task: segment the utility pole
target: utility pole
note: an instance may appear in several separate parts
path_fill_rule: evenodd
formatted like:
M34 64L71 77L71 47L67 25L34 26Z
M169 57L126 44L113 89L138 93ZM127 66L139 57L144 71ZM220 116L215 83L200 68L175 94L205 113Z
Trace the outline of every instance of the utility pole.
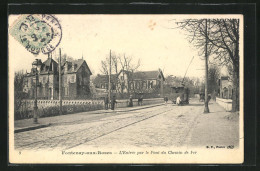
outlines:
M186 70L185 74L181 83L183 84L184 82L185 77L190 66L194 58L194 55L190 62Z
M62 81L61 66L61 48L59 48L59 113L61 116L62 112Z
M110 49L109 63L109 78L108 91L108 95L109 101L110 103L111 97L111 51Z
M205 35L206 33L205 40L206 38L205 45L205 99L204 103L205 105L204 109L204 113L209 113L208 100L208 54L207 49L208 51L207 47L208 43L208 31L207 27L208 23L207 24L207 20L206 18Z
M161 93L161 97L164 97L164 95L163 82L164 82L162 70L160 69L159 68L160 75L161 73L160 87L161 91L160 89Z

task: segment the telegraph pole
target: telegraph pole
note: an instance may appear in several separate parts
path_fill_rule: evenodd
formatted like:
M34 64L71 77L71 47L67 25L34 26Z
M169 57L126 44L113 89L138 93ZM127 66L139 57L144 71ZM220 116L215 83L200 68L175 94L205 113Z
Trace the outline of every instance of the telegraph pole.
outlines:
M110 49L109 63L109 79L108 90L108 94L109 96L108 95L109 99L109 103L111 99L111 51Z
M61 67L61 48L59 48L59 113L61 116L62 112L62 82Z
M205 99L204 103L205 105L204 109L204 113L209 113L208 100L208 54L207 49L208 51L207 47L208 43L208 31L207 26L208 22L207 24L207 20L206 18L205 35L206 33L205 39L206 37L205 46Z

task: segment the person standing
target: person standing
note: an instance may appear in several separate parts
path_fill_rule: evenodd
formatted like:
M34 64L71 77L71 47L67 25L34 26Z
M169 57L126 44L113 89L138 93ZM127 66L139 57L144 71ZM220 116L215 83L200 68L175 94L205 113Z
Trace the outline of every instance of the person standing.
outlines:
M143 96L144 95L141 95L140 100L140 106L142 106Z
M105 110L108 110L108 105L109 101L108 96L107 94L104 99L105 106Z
M179 95L176 100L176 104L179 105L181 105L181 99Z
M111 110L114 110L115 108L115 103L117 103L115 95L114 95L111 100Z
M168 103L168 97L166 96L164 97L165 105Z
M141 106L141 96L138 96L138 106Z
M208 95L208 103L211 99L211 95Z
M133 107L133 100L132 95L130 95L129 102L129 107Z

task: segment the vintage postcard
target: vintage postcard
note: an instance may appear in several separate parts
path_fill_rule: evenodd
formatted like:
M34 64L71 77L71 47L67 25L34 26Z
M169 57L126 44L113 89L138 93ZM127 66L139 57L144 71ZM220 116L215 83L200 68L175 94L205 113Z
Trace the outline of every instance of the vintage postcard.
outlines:
M13 164L46 164L50 163L81 164L205 164L240 164L244 162L243 77L243 15L218 15L130 14L25 14L19 15L9 14L8 19L9 103L9 162Z

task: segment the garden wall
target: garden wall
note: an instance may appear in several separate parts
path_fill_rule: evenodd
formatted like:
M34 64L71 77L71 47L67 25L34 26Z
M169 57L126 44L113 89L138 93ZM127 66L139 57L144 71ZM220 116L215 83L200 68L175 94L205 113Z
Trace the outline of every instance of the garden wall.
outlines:
M62 100L62 106L66 106L75 105L75 106L84 105L91 107L97 106L99 105L104 106L104 104L103 100ZM37 103L38 109L50 107L59 106L59 100L37 100ZM30 110L33 110L34 102L34 100L25 100L24 99L22 108L26 108Z
M230 99L224 99L216 97L216 102L221 106L227 111L231 111L232 109L232 100Z
M100 110L104 108L104 101L102 100L63 100L62 103L62 113L65 114L75 113L82 112L92 111L96 110ZM38 115L39 117L43 117L54 116L59 115L59 100L37 100L38 111ZM15 111L15 120L20 119L29 118L33 117L33 114L34 100L23 100L22 104L19 110L20 111Z
M104 109L104 101L102 100L62 100L62 108L63 114L67 114L74 113L91 111ZM38 111L38 115L39 117L43 117L54 116L59 115L59 100L37 100ZM15 119L20 119L29 118L33 117L33 114L34 100L23 100L22 104L19 110L20 111L15 111ZM146 105L163 103L163 98L154 98L150 99L143 99L142 105ZM128 100L124 99L125 100L117 100L116 108L123 108L128 106ZM133 106L138 106L138 102L137 99L133 99Z

